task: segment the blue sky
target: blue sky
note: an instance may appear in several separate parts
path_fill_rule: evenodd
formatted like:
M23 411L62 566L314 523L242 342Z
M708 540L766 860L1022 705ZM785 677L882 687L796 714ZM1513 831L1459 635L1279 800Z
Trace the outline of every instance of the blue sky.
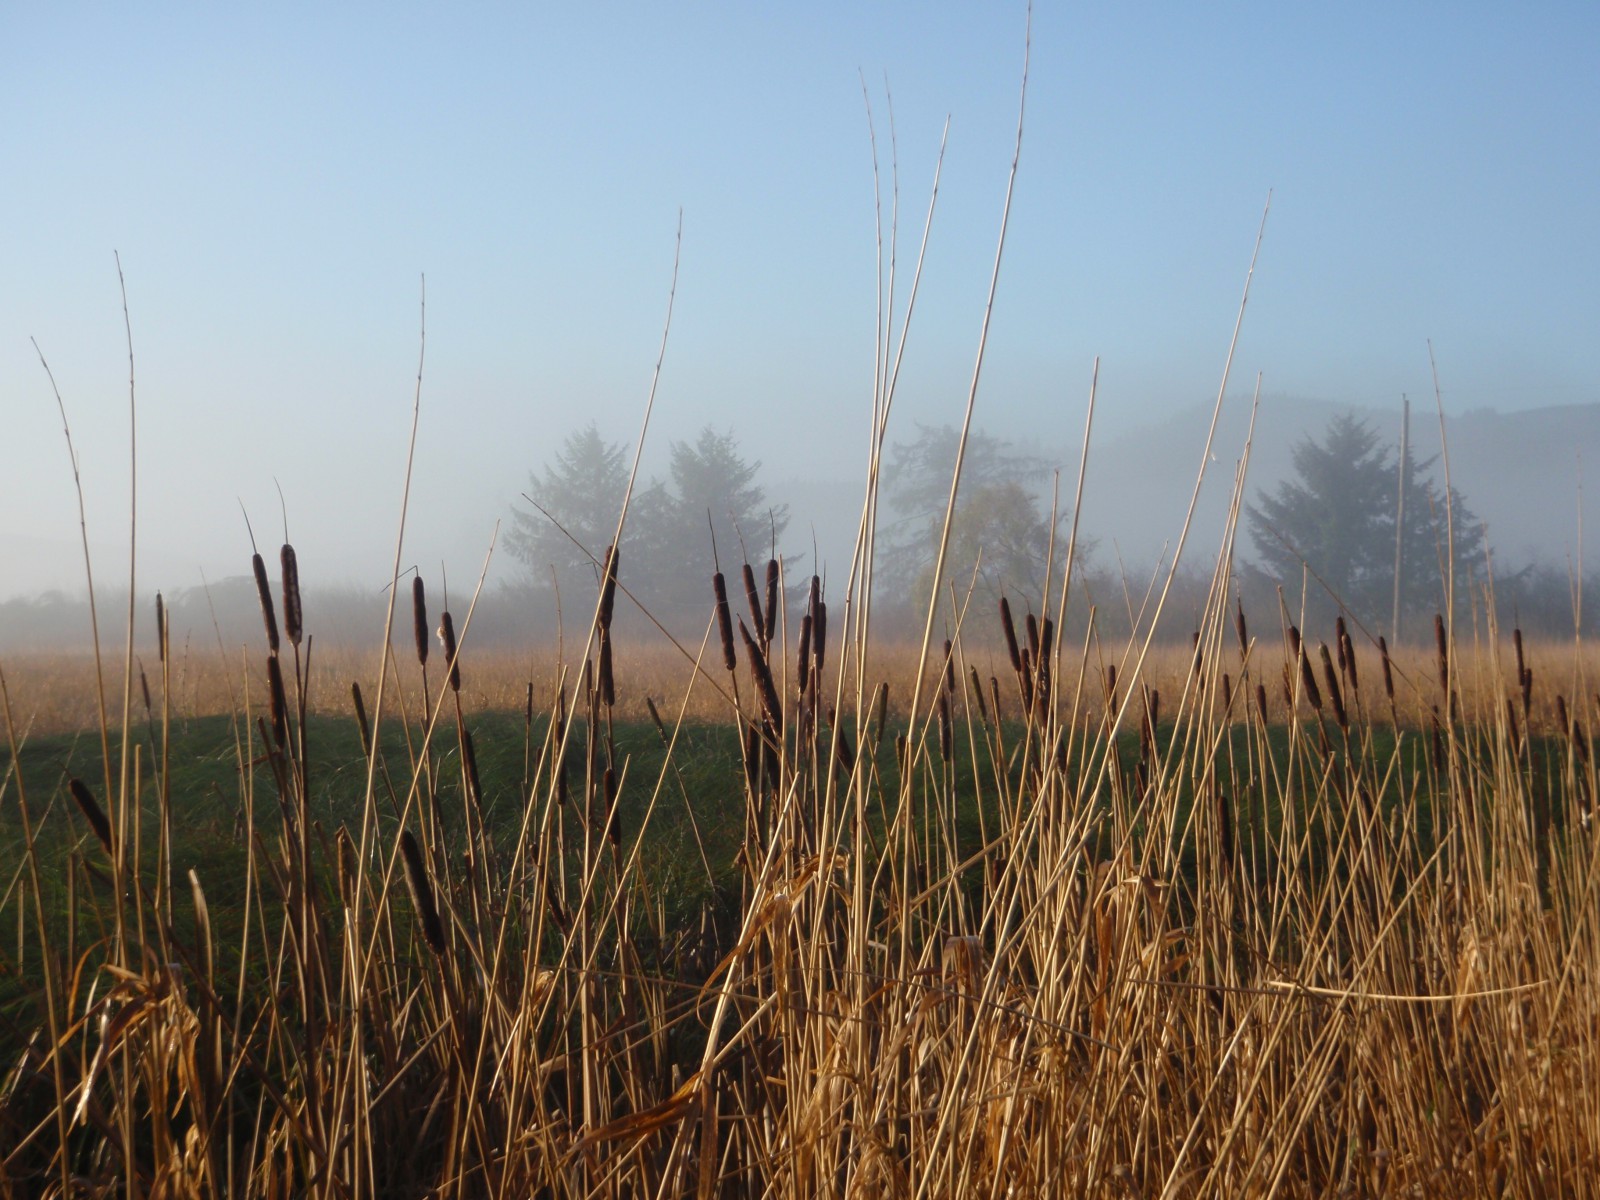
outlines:
M895 116L904 265L916 249L942 124L951 119L942 190L900 401L900 426L957 419L971 369L1015 130L1026 9L1020 4L371 5L143 6L13 3L0 17L0 403L6 430L0 485L0 597L73 582L77 517L59 418L29 338L50 358L74 424L102 577L119 575L127 505L127 366L113 249L126 271L139 376L140 530L150 586L185 587L248 567L240 501L274 544L281 483L306 578L375 585L391 557L417 354L419 277L427 274L428 354L409 561L449 563L453 580L475 575L495 521L564 436L592 417L617 440L635 437L663 320L680 208L684 236L677 308L652 438L656 453L708 423L732 429L772 478L859 479L870 397L875 289L873 191L864 73L888 188L887 82ZM1026 134L978 420L1050 451L1074 444L1096 354L1105 429L1131 429L1215 392L1263 201L1275 198L1234 377L1244 390L1259 370L1267 393L1388 405L1431 394L1425 339L1434 339L1448 409L1527 407L1600 401L1600 9L1591 4L1069 5L1044 1L1035 9Z

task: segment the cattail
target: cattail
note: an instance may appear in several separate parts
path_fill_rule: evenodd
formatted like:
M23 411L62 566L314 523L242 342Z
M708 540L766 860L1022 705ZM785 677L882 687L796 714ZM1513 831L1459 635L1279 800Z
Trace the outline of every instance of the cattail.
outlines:
M738 622L740 634L745 646L748 662L762 699L764 711L773 725L781 728L783 723L781 702L778 697L768 663L745 625L741 617Z
M556 799L558 805L565 806L569 796L569 780L565 747L567 732L567 696L564 684L558 691L555 717L554 740L554 749L557 757L556 768Z
M750 563L745 562L741 568L747 603L753 624L762 642L764 649L768 644L765 623L754 571Z
M1392 707L1395 701L1395 691L1390 654L1386 640L1381 634L1378 640L1386 696Z
M621 834L619 816L616 809L618 790L616 775L613 767L607 766L603 772L602 784L607 824L606 831L608 839L613 846L619 845Z
M1431 754L1433 766L1436 773L1442 773L1444 768L1444 748L1442 739L1438 706L1432 706L1431 732Z
M953 727L949 695L941 691L938 698L937 707L939 742L941 760L947 764L951 762L953 753Z
M1222 676L1222 699L1224 712L1231 712L1231 680L1229 674L1224 672Z
M1335 648L1338 666L1341 673L1345 672L1348 668L1348 662L1346 650L1347 634L1346 625L1343 615L1339 615L1336 619L1335 628L1336 641Z
M997 676L991 675L990 680L990 698L995 722L998 727L1002 721L1002 711L999 686Z
M1531 709L1531 701L1534 678L1533 668L1524 668L1521 681L1521 692L1525 721Z
M1258 683L1255 690L1256 705L1261 721L1265 724L1269 723L1269 714L1268 703L1264 684Z
M420 665L425 668L429 653L430 644L424 582L421 576L417 575L413 579L412 591L414 636L417 659Z
M1106 692L1108 709L1113 712L1118 708L1117 695L1117 668L1114 663L1108 665L1106 669Z
M1003 632L1008 654L1013 671L1019 674L1022 672L1022 663L1010 607L1007 598L1002 596L1000 600L1000 613Z
M533 703L534 689L531 679L526 685L524 718L525 722L525 729L531 728L533 717Z
M415 838L408 829L401 833L401 849L405 864L407 881L413 904L421 923L423 935L435 954L443 955L446 945L444 927L434 900L434 890L422 854Z
M1025 716L1032 713L1034 709L1034 666L1031 649L1025 646L1022 651L1022 670L1019 674L1019 682Z
M1556 699L1558 726L1562 733L1570 737L1571 733L1567 707L1564 695L1558 694Z
M830 705L827 709L826 714L829 727L833 732L836 748L836 764L847 775L853 773L855 765L855 754L849 738L848 731L838 725L834 708Z
M168 631L166 614L162 594L158 592L155 599L157 642L158 640L158 661L162 663L166 662L168 647Z
M296 553L290 544L284 543L280 555L284 616L284 629L292 645L299 647L302 635L302 612Z
M280 642L271 590L263 560L260 553L252 555L252 566L265 625L270 653L276 656L280 647Z
M743 738L744 748L743 762L747 790L752 795L759 793L761 785L760 759L763 749L760 732L753 722L746 725Z
M1316 712L1321 713L1323 706L1323 700L1308 655L1304 653L1303 649L1299 656L1300 668L1303 689L1313 708Z
M475 805L481 812L483 801L481 782L475 751L475 744L469 729L463 725L460 730L460 741L461 753L470 795Z
M453 691L459 693L460 687L460 675L457 643L451 614L446 610L441 613L440 624L437 633L449 666L450 684Z
M953 654L953 646L950 639L945 639L943 643L943 654L944 658L943 681L944 690L947 695L953 696L955 688L955 680Z
M820 678L824 669L827 625L827 607L825 602L819 599L812 613L812 639L813 661L816 675Z
M797 679L799 692L803 695L806 691L810 673L811 644L812 634L812 616L808 614L802 617L797 658Z
M1444 694L1449 694L1449 672L1448 643L1445 624L1441 614L1436 614L1434 619L1439 675L1441 690Z
M663 744L667 745L670 741L662 719L655 703L652 697L646 695L646 703L649 714Z
M874 727L874 750L881 748L885 728L888 698L888 684L885 680L879 684L875 692L873 721Z
M1301 655L1302 641L1300 632L1296 625L1290 624L1288 628L1288 635L1291 657L1297 658Z
M109 856L115 857L112 829L109 819L88 788L80 779L74 777L69 780L69 789L81 812Z
M985 724L988 720L988 713L979 676L975 667L969 664L969 670L972 694L977 703L981 719Z
M1192 649L1191 676L1199 675L1201 669L1202 657L1200 643L1200 631L1196 629L1192 633Z
M1325 681L1327 685L1336 720L1341 729L1348 729L1347 715L1339 684L1338 676L1327 643L1320 643L1320 653L1322 661Z
M1235 623L1242 658L1248 653L1248 641L1246 621L1242 606L1242 598L1237 603L1237 607Z
M145 670L141 659L139 667L139 675L143 704L149 718L152 713L152 701Z
M372 752L371 730L367 712L359 682L352 681L351 688L352 699L357 717L364 757L370 757Z
M1037 619L1033 613L1029 612L1026 616L1025 623L1027 641L1034 663L1038 662L1040 655L1040 633Z
M275 740L280 749L287 744L287 702L282 673L277 656L273 655L267 659L271 721Z
M716 616L722 648L725 667L730 672L737 670L737 657L734 645L731 619L724 575L719 571L713 574L713 583Z
M615 706L615 696L612 657L612 647L609 630L603 628L600 632L599 667L598 672L601 703L609 709Z
M1520 754L1521 740L1514 702L1508 695L1505 700L1506 717L1509 741L1514 755Z
M1526 670L1524 656L1522 632L1519 627L1513 630L1513 644L1515 653L1516 673L1519 686Z
M1346 631L1340 635L1340 645L1343 667L1348 673L1350 685L1353 691L1359 695L1359 682L1356 658L1353 643Z
M780 577L780 565L774 557L768 560L765 576L766 590L766 602L763 615L764 620L763 640L769 644L774 634L778 604Z
M605 557L598 615L599 628L603 632L609 631L612 621L617 580L619 552L616 545L608 546Z

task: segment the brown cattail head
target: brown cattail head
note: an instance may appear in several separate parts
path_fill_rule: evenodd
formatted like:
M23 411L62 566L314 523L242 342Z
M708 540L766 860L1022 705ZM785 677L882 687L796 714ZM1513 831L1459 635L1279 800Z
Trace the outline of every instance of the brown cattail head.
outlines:
M532 681L528 681L526 685L525 702L525 728L531 727L533 718L533 704L534 690Z
M620 821L616 806L618 788L615 769L608 765L604 771L602 780L603 796L605 803L606 825L606 835L613 846L619 846L621 838Z
M1431 723L1431 751L1432 761L1435 772L1442 772L1444 768L1444 747L1440 724L1439 707L1435 704L1432 708Z
M1567 706L1564 695L1558 693L1556 700L1558 727L1563 734L1570 737L1571 731Z
M812 633L812 616L808 613L802 617L797 658L797 679L799 692L803 695L806 691L810 676L811 643Z
M470 799L481 814L483 802L482 786L475 753L475 744L470 730L463 724L460 729L460 750Z
M1248 651L1248 641L1246 621L1242 606L1242 599L1238 599L1235 622L1242 658Z
M1222 697L1223 708L1226 713L1231 710L1231 682L1230 675L1225 671L1221 676Z
M664 745L670 744L670 739L665 727L664 722L652 697L646 695L646 701L647 709L660 738Z
M287 743L287 701L283 678L278 657L270 654L267 663L271 720L276 744L282 749Z
M371 730L368 716L359 682L352 681L351 688L352 699L357 718L364 756L369 757L372 753Z
M776 558L770 558L767 564L765 573L766 593L766 601L763 616L764 623L763 632L763 640L769 644L774 634L778 604L780 577L780 567Z
M425 667L429 653L430 644L424 582L421 576L417 575L413 579L412 592L414 637L417 659L420 665Z
M155 599L157 642L158 640L158 661L162 663L166 662L168 647L168 628L166 614L162 594L158 592Z
M1527 667L1522 671L1521 691L1525 722L1531 709L1531 701L1534 679L1534 673L1532 667Z
M1348 638L1346 624L1343 614L1336 617L1335 629L1336 641L1335 649L1339 669L1343 672L1347 667L1346 644Z
M1219 848L1225 867L1231 865L1235 856L1235 845L1232 808L1227 795L1219 787L1215 792Z
M1443 618L1441 614L1436 614L1434 620L1439 677L1441 689L1445 694L1449 694L1449 664L1447 632Z
M1037 663L1040 656L1040 633L1037 619L1033 613L1029 612L1025 619L1025 625L1028 648L1031 652L1033 661Z
M1291 624L1288 628L1288 637L1291 657L1300 658L1302 651L1302 638L1297 626Z
M884 734L888 701L888 684L886 680L879 684L875 693L873 711L874 737L874 749L880 748Z
M1320 643L1320 653L1322 661L1324 677L1336 720L1341 729L1348 729L1348 719L1339 683L1338 675L1329 649L1326 643Z
M1192 648L1191 675L1198 675L1201 667L1202 657L1200 643L1200 631L1197 629L1192 632L1191 644Z
M737 669L737 657L734 644L731 618L724 575L719 571L714 573L712 580L715 600L715 609L725 668L731 672Z
M281 646L270 585L262 556L258 553L252 555L252 565L269 646L269 652L275 656Z
M1351 689L1359 695L1359 681L1356 658L1352 641L1347 632L1341 632L1340 637L1340 653L1342 670L1347 671Z
M816 675L820 677L824 669L827 628L827 604L819 598L812 611L812 640L813 662Z
M1299 658L1302 688L1313 708L1316 712L1321 713L1323 706L1323 699L1312 668L1309 657L1302 649Z
M1520 627L1513 629L1513 644L1515 653L1516 673L1519 684L1526 669L1525 665L1522 632Z
M1008 599L1002 595L1000 602L1000 615L1005 642L1013 671L1021 674L1022 665L1017 638Z
M446 947L445 932L434 898L434 889L417 841L408 829L401 833L401 849L405 864L407 884L425 939L436 955L443 955Z
M608 631L612 622L617 581L619 553L615 544L607 547L603 563L603 574L598 615L598 623L601 631Z
M441 613L438 636L449 667L451 689L459 694L460 688L460 675L457 643L451 614L446 610Z
M764 618L754 571L750 563L745 562L742 567L742 575L747 604L751 615L751 619L764 648L768 645L767 628Z
M752 675L762 699L763 707L767 718L775 728L783 728L783 712L781 702L778 697L769 666L759 647L749 632L742 618L738 622L740 635L745 647Z
M612 645L608 629L601 629L600 634L599 663L598 676L601 703L608 708L615 707L615 696L612 657Z
M280 555L284 616L284 630L291 644L298 647L302 637L302 619L301 596L298 576L297 557L292 545L284 543Z
M139 666L139 677L143 704L148 717L152 717L152 701L146 673L141 658Z
M1264 684L1258 683L1255 690L1256 705L1260 718L1264 724L1269 723L1269 716L1268 703Z
M943 684L946 694L954 696L955 682L953 647L950 639L943 639L943 657L944 661Z
M80 779L74 777L69 780L69 789L80 810L109 856L114 856L112 828L109 819L88 788Z
M972 692L978 706L980 718L983 722L988 723L988 713L980 678L975 667L969 664L969 670Z
M1395 691L1390 653L1385 638L1380 635L1378 642L1380 652L1382 672L1384 681L1385 694L1391 705L1395 703Z
M1117 666L1113 663L1106 667L1106 680L1105 684L1108 710L1114 712L1118 706L1117 701Z
M948 765L952 760L953 752L953 726L949 694L941 691L938 698L937 707L939 742L941 761Z
M1034 664L1031 649L1025 646L1022 650L1022 669L1019 675L1019 682L1024 712L1025 717L1033 713L1034 707Z

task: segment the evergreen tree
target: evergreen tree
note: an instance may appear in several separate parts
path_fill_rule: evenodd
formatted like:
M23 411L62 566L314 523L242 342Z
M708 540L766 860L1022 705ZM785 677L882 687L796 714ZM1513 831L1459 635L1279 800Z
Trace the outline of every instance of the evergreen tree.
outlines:
M594 560L601 560L614 535L628 479L628 462L621 443L607 443L593 422L571 435L541 475L532 475L526 497L534 504L516 507L506 539L508 552L527 566L530 584L539 591L551 585L552 573L564 592L599 579Z
M1367 423L1347 413L1334 418L1320 439L1307 437L1291 453L1297 479L1282 481L1272 494L1263 493L1246 509L1257 557L1257 570L1294 589L1306 567L1313 573L1313 608L1324 595L1376 629L1387 630L1393 605L1399 483L1398 458ZM1407 464L1401 575L1401 606L1403 619L1444 608L1444 569L1449 538L1443 494L1430 477L1431 462ZM1484 545L1481 524L1452 489L1455 558L1458 587L1478 570Z

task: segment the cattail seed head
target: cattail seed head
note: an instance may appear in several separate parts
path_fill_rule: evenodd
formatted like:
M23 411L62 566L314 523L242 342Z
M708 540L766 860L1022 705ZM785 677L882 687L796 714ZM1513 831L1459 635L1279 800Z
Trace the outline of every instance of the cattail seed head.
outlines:
M615 694L612 657L612 645L608 629L602 629L600 633L599 663L598 674L601 703L609 709L615 707Z
M428 659L430 644L424 582L420 575L413 577L412 591L414 636L417 659L420 665L425 667Z
M944 667L943 674L943 684L946 694L953 696L955 688L955 681L953 647L950 639L944 639L943 646Z
M755 573L750 563L745 562L741 568L747 603L753 624L765 648L769 641L766 631L767 627L762 610Z
M1025 617L1025 625L1028 648L1031 652L1034 662L1038 661L1040 654L1040 632L1037 617L1030 611Z
M949 694L940 692L937 704L939 743L941 759L946 765L952 761L953 751L953 725Z
M1395 701L1395 690L1390 653L1385 639L1381 634L1378 640L1385 691L1386 697L1392 706Z
M1258 683L1255 690L1256 705L1261 721L1265 724L1269 723L1269 714L1268 703L1264 684Z
M712 580L715 600L715 609L725 668L731 672L737 670L737 656L735 650L730 612L724 575L719 571L714 573Z
M972 695L978 706L981 721L988 723L988 713L980 678L975 667L969 664L969 671L972 691Z
M1302 651L1299 658L1302 687L1309 701L1316 712L1320 713L1323 708L1323 699L1310 663L1309 656Z
M407 884L425 939L436 955L443 955L446 948L445 931L434 899L434 891L426 865L416 839L408 829L401 833L401 850L405 864Z
M268 640L269 652L275 656L281 647L272 594L263 559L260 553L252 555L252 568L257 587L258 595Z
M1324 643L1320 643L1320 651L1325 679L1336 720L1341 729L1348 729L1348 719L1339 684L1338 676L1328 646Z
M155 600L157 641L158 641L158 662L166 663L168 648L168 623L162 594L158 591Z
M267 664L271 721L276 744L282 749L287 743L287 702L285 688L278 657L270 654Z
M875 692L873 721L874 727L874 748L881 748L885 728L888 698L888 684L885 680L879 684Z
M813 660L816 675L820 677L824 669L827 628L827 607L825 602L819 599L812 612L812 638Z
M780 567L776 558L770 558L767 564L765 573L766 599L763 616L764 621L763 640L770 644L776 625L780 580Z
M802 617L797 658L797 676L798 688L801 694L805 694L810 675L811 644L812 634L812 616L808 614Z
M370 758L372 751L371 731L368 716L359 682L352 681L351 688L352 699L357 718L362 747L364 756Z
M298 647L302 637L302 619L301 596L298 576L297 557L292 545L285 543L281 549L280 556L284 613L284 630L291 644Z
M1237 603L1235 623L1242 658L1248 653L1248 641L1246 620L1242 607L1242 598Z
M449 667L450 685L453 691L460 693L460 674L457 643L451 614L446 609L441 614L438 636Z
M1014 625L1008 599L1002 595L1000 602L1000 613L1003 632L1009 658L1014 672L1021 674L1022 664Z
M603 562L603 574L598 614L598 624L602 632L609 631L612 621L617 582L619 553L616 545L610 545L607 549Z
M74 777L69 780L69 789L81 812L108 855L114 857L112 827L106 814L82 780Z

